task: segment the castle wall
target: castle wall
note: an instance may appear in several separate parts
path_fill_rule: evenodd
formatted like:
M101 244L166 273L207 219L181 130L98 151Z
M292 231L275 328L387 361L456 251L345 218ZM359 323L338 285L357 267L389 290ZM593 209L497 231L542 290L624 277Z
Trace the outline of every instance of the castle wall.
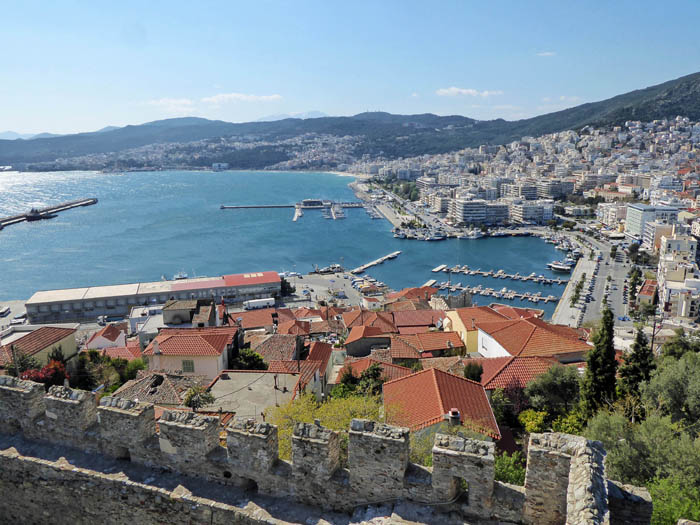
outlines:
M494 443L437 433L434 443L432 469L409 462L409 429L363 420L354 419L348 432L348 469L340 467L340 434L315 424L297 423L292 436L292 462L279 460L277 427L238 417L224 431L215 417L167 409L155 425L153 405L104 397L98 406L93 393L53 386L46 395L41 384L0 377L0 434L22 433L25 439L71 447L107 458L127 460L158 472L159 468L223 485L242 487L286 501L295 501L331 511L352 512L356 507L404 502L430 506L433 512L457 515L472 521L496 520L529 524L567 524L650 523L651 501L643 489L623 487L606 480L602 444L566 434L532 434L530 439L525 487L516 487L494 481ZM1 455L9 470L18 469L20 479L27 479L28 485L20 484L18 499L30 498L36 484L49 478L71 487L81 487L94 474L61 468L17 456L8 448ZM149 488L129 486L111 490L111 498L144 501L142 510L125 511L125 522L138 518L150 523L149 507L156 497ZM105 513L121 507L118 501L105 502ZM217 511L209 509L206 521L215 522ZM97 476L94 486L115 483ZM15 480L4 479L8 495ZM175 512L177 505L168 503L164 511ZM42 487L51 499L53 489Z

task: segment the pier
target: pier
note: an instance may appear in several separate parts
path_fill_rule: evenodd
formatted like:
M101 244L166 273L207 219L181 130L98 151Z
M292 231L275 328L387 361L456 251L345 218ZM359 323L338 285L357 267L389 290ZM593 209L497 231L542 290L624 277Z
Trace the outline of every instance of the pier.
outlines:
M362 273L369 268L376 265L381 264L387 260L396 258L402 251L396 251L391 253L380 258L358 267L350 271L351 274L358 274Z
M6 226L26 221L32 221L53 218L54 214L78 207L93 205L97 203L99 199L93 198L90 198L67 202L57 205L39 209L33 210L29 213L17 215L0 219L0 230Z
M471 269L467 266L456 265L452 267L445 265L440 265L432 270L432 272L445 272L453 274L476 275L498 279L506 279L532 282L542 284L553 285L551 284L563 285L568 283L569 279L554 278L546 277L543 275L536 275L534 272L529 275L521 275L518 273L512 274L508 273L501 269L497 270L491 270Z
M543 296L541 292L532 293L530 292L518 292L514 290L510 290L504 287L500 290L496 290L492 288L486 288L480 285L474 287L464 286L459 283L453 285L446 282L439 284L439 289L451 292L466 291L474 296L478 295L509 300L521 300L536 303L547 303L553 301L558 301L559 297L552 295Z
M429 280L420 287L431 287L435 285L437 281L434 279L430 279L432 280Z

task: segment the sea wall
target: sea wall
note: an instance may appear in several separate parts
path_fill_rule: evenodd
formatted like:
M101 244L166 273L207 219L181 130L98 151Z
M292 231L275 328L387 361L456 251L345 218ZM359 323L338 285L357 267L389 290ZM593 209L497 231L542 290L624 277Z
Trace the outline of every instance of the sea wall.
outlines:
M352 512L355 508L405 501L474 523L496 520L506 523L545 524L602 524L626 522L649 523L651 502L645 490L614 484L605 479L604 451L600 443L564 434L533 434L530 439L525 487L517 487L494 481L494 443L438 433L432 451L433 466L429 469L409 462L409 430L365 420L353 420L348 433L348 468L340 467L340 434L317 424L298 423L292 435L292 462L279 459L277 427L239 418L222 430L218 418L187 412L166 410L155 425L153 405L103 396L98 406L92 393L54 386L44 395L43 385L0 376L0 433L17 434L35 442L65 446L114 460L124 460L159 472L163 469L216 484L230 486L334 512ZM3 472L10 472L23 483L0 486L0 500L19 491L18 497L28 505L12 510L20 518L22 513L41 512L54 502L51 491L37 499L37 488L48 478L87 497L92 494L110 515L131 499L142 500L143 520L164 501L162 510L168 514L181 508L171 493L159 499L150 487L131 486L116 487L112 480L77 469L63 469L5 450L2 455ZM209 518L203 521L215 523L220 519L243 524L235 509L218 508L214 503L196 503L196 508Z

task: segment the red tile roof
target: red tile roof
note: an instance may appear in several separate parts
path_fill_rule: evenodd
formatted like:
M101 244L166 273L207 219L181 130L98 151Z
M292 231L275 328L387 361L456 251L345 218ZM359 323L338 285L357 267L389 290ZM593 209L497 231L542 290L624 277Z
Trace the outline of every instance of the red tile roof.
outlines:
M437 326L438 322L445 318L445 313L440 310L416 310L414 311L394 311L393 316L394 324L400 331L402 327L415 326L428 327Z
M412 374L412 369L397 365L374 359L370 357L365 357L357 360L348 359L343 367L338 374L335 382L339 383L346 369L350 369L354 376L358 377L373 364L378 364L382 370L382 377L385 381L389 381Z
M237 327L207 327L203 328L163 328L142 354L148 356L156 354L156 347L161 355L187 356L220 356L228 345L233 344L237 331Z
M393 359L409 359L422 357L425 353L456 350L464 347L464 343L456 332L442 332L435 331L408 335L396 335L392 337L392 341L391 350Z
M536 317L540 318L544 315L544 311L539 309L522 308L496 303L491 303L490 307L494 310L510 319L514 319L532 317Z
M76 332L77 329L46 326L42 326L36 330L30 332L9 344L0 347L0 365L6 365L12 361L12 345L18 351L28 356L32 356L57 344L65 338Z
M494 339L508 352L514 356L547 356L551 357L568 353L586 352L591 348L577 330L564 326L550 324L535 318L478 323L478 328L488 334Z
M262 272L241 274L234 274L222 276L225 282L225 286L229 287L238 286L246 286L264 284L280 283L281 279L277 272L269 271Z
M479 323L490 321L498 321L508 319L506 316L487 306L475 306L473 307L458 308L455 311L461 320L467 330L476 330L475 325Z
M120 323L116 324L109 324L105 326L101 329L94 333L89 339L85 345L89 345L91 342L99 337L103 337L109 341L113 342L117 340L123 332L126 332L127 328L127 323Z
M333 350L332 344L316 341L311 344L308 356L308 360L315 361L319 361L321 364L321 375L324 376Z
M273 334L268 337L262 342L256 346L254 350L262 356L265 362L293 360L297 357L297 336L288 334Z
M241 326L244 330L274 326L274 314L276 314L278 323L281 323L292 320L296 320L293 314L289 309L264 308L266 309L261 309L242 312L229 313L230 320L228 324L235 325L239 318L241 321Z
M505 362L499 366L497 364L495 372L492 372L492 368L485 364L487 361L498 360L501 364L504 358L479 359L484 369L481 380L482 384L486 390L513 388L524 389L530 381L544 373L557 363L555 359L536 357L512 357L505 358ZM489 375L486 374L487 366L489 369Z
M414 287L412 288L406 288L399 291L387 294L385 298L389 300L401 298L410 299L422 299L427 300L431 298L434 294L438 292L438 289L433 287Z
M383 386L384 405L391 423L408 426L413 432L444 421L444 416L454 407L459 410L462 424L469 429L489 436L496 440L500 439L500 432L484 389L479 383L434 368L430 368L392 381L386 382Z
M311 323L307 321L291 320L279 324L277 329L277 333L282 334L305 335L309 335Z
M349 344L368 337L378 337L383 336L388 337L381 328L372 326L353 326L351 329L349 334L345 341L345 344Z
M392 332L397 332L396 326L394 325L392 313L388 312L369 312L363 309L359 309L346 312L342 315L344 323L347 329L349 329L355 326L371 326L381 328L383 332L387 333Z

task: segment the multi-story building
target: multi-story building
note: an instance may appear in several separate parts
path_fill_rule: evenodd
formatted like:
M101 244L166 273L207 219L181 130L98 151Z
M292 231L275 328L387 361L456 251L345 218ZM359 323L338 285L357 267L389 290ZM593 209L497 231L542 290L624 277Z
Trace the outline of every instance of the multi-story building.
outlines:
M700 271L695 260L697 252L697 240L691 236L673 234L669 237L662 236L660 245L659 264L657 274L659 302L667 316L696 319L700 312Z
M676 223L678 215L678 209L670 207L656 206L635 203L627 205L625 235L634 240L641 240L644 232L644 227L647 222L654 221L669 223Z
M627 205L622 203L600 203L597 208L596 215L598 221L607 226L616 226L623 220L626 218L627 209Z
M484 224L486 219L486 201L481 199L472 199L460 197L452 201L453 210L450 210L450 215L454 222L460 224Z
M542 224L553 218L553 201L540 200L538 201L513 201L509 209L509 217L511 222L522 224Z
M663 223L658 221L650 221L645 224L642 239L642 247L656 254L659 250L662 236L671 236L675 225Z

